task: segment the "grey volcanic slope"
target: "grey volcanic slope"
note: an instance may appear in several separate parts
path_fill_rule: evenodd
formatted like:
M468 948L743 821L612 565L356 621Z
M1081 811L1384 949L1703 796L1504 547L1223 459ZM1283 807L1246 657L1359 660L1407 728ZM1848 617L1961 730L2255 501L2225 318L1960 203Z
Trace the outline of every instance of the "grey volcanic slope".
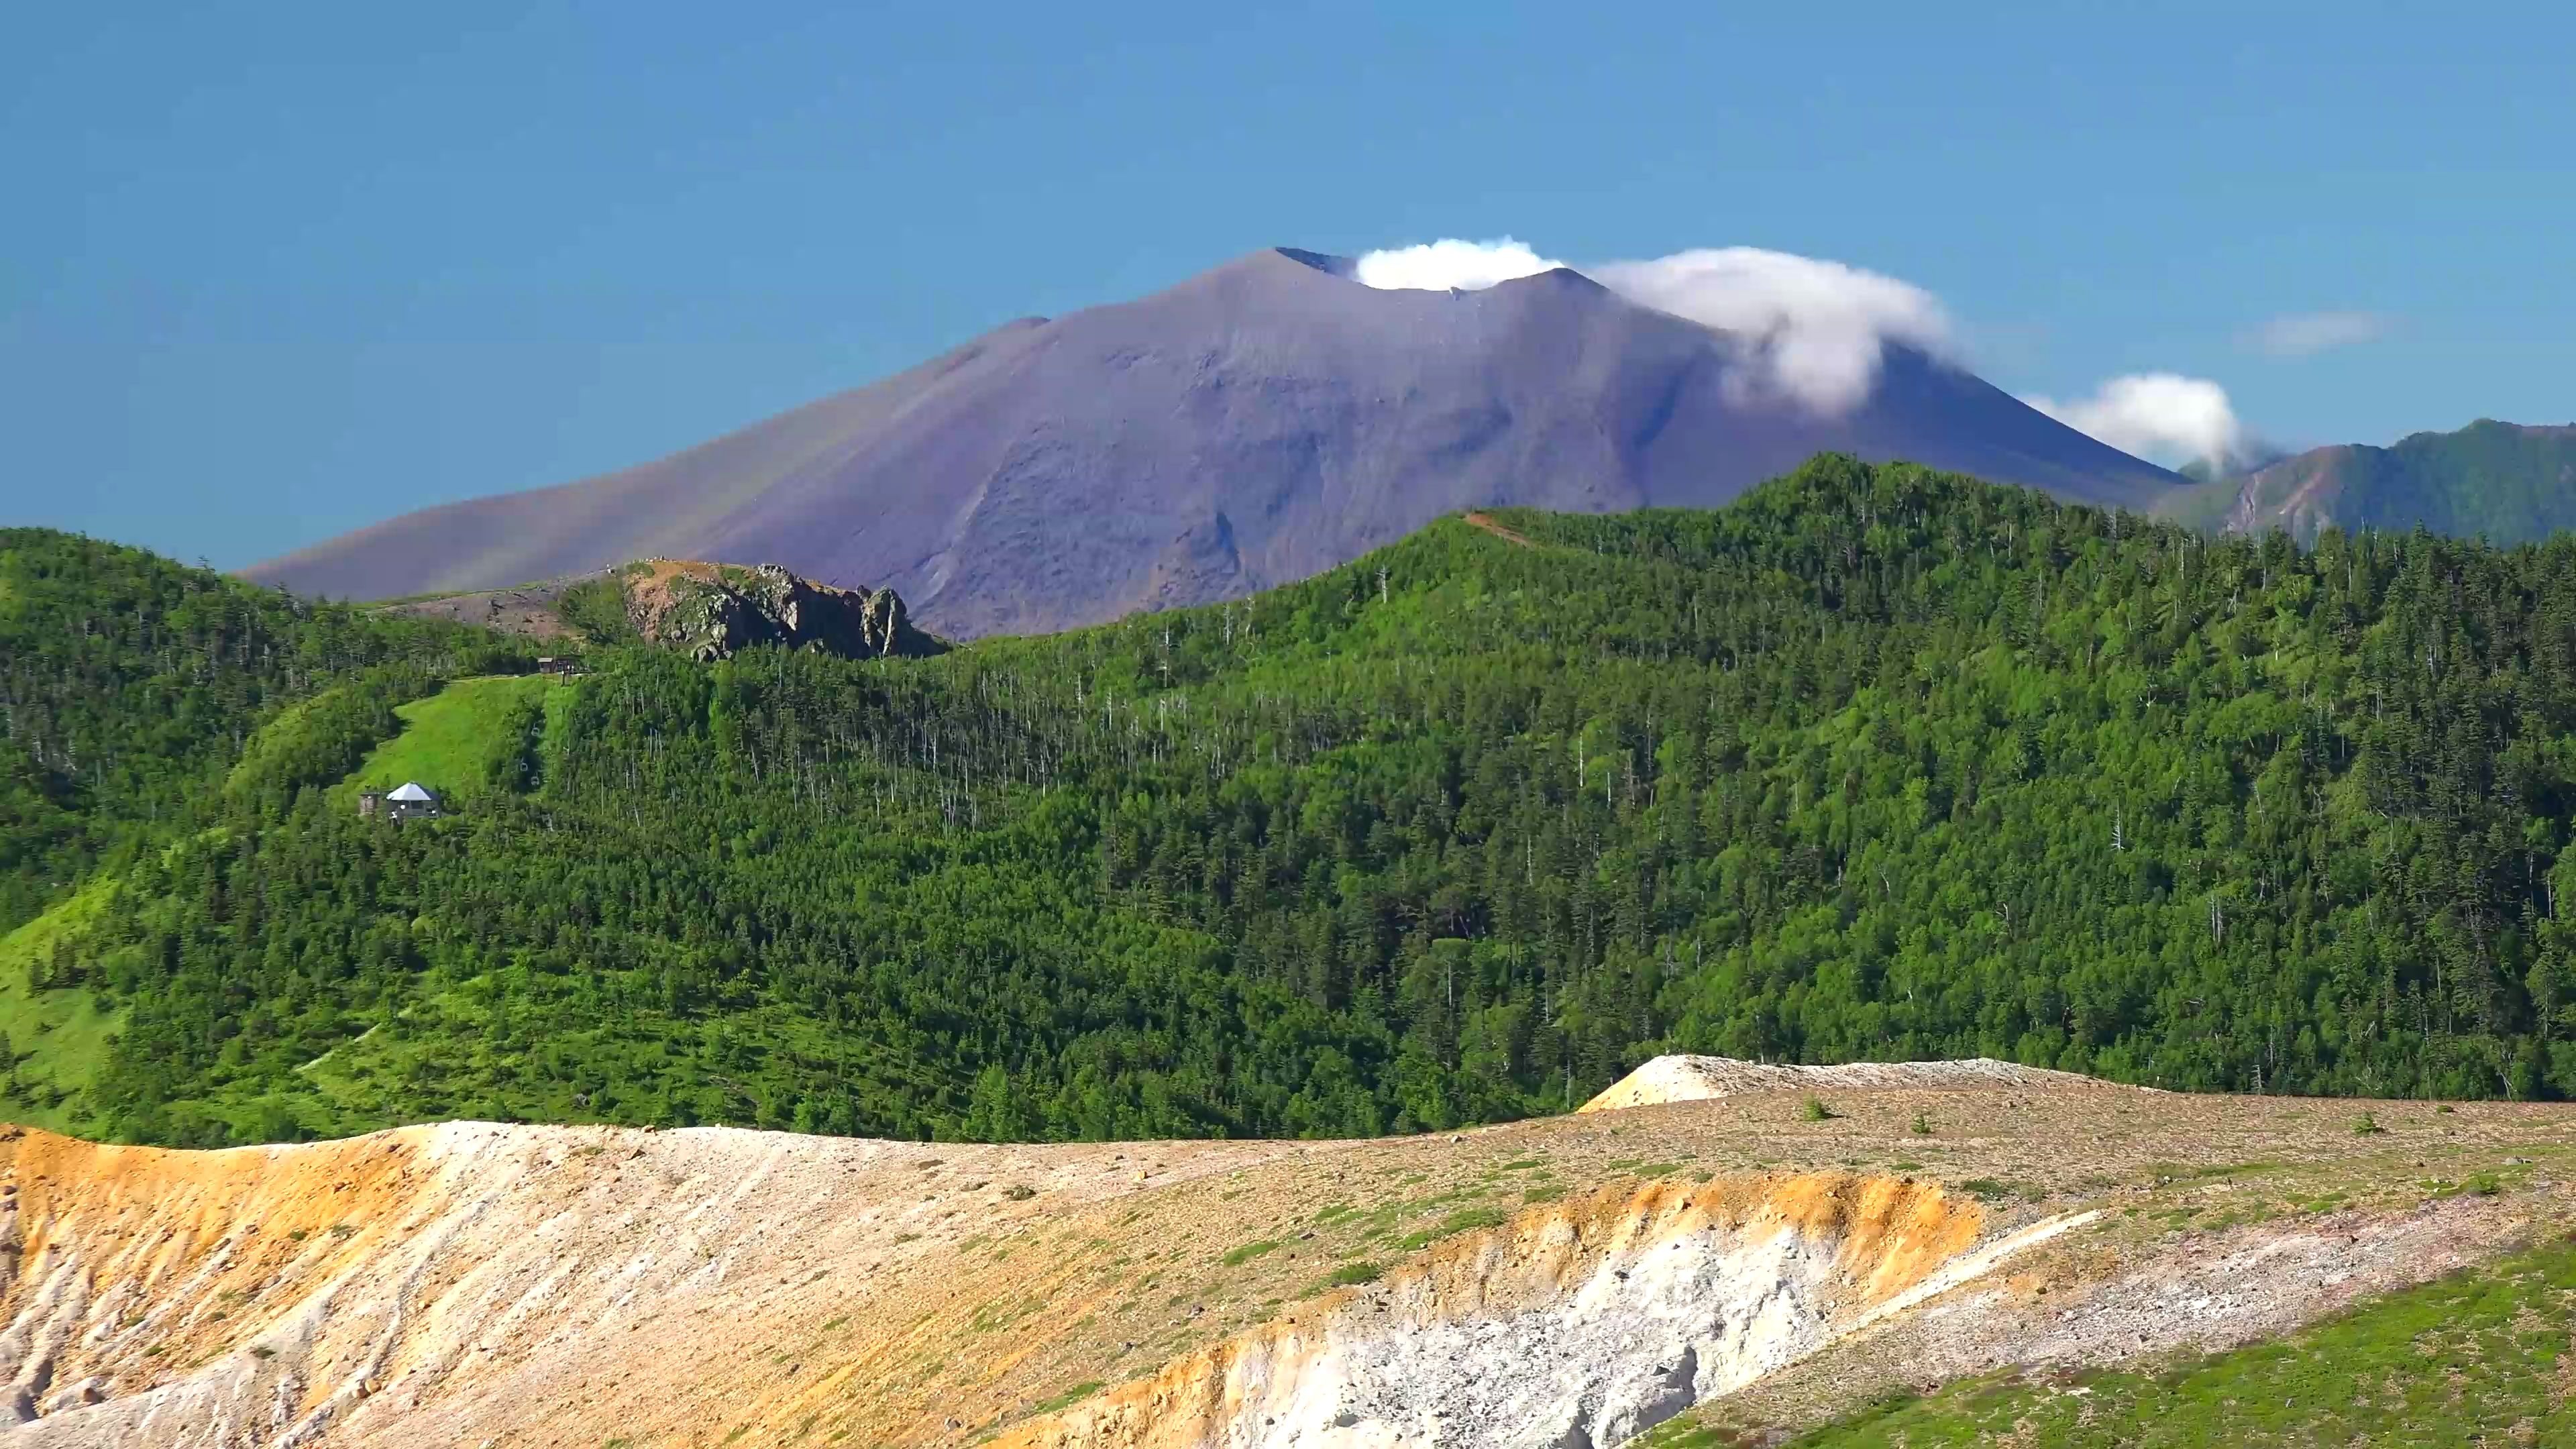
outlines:
M1514 504L1575 512L1720 504L1823 449L1918 462L2088 501L2150 508L2181 480L2053 421L1973 376L1906 348L1891 348L1872 399L1844 417L1820 417L1747 388L1740 340L1629 302L1567 269L1472 292L1376 291L1351 280L1339 258L1261 251L1138 301L1013 323L912 371L795 410L664 460L585 481L419 511L256 566L248 577L310 594L363 598L500 587L652 556L770 562L836 585L897 588L925 626L953 637L1068 628L1150 608L1229 598L1315 574L1460 509Z

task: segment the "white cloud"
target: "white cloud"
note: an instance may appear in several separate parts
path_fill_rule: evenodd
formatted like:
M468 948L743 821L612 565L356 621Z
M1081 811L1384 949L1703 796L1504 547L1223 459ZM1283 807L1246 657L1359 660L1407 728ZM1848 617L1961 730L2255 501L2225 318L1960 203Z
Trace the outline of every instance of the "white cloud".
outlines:
M2386 336L2391 329L2390 318L2364 311L2337 310L2275 316L2251 332L2245 340L2255 349L2273 357L2300 358L2335 349L2374 341Z
M1785 398L1820 414L1841 414L1867 400L1890 343L1956 359L1959 329L1937 297L1905 281L1841 263L1750 247L1687 250L1651 260L1586 265L1579 270L1628 300L1709 326L1736 340L1747 365L1729 383L1752 394ZM2033 395L2022 401L2116 448L2170 465L2198 459L2224 464L2253 446L2223 387L2214 381L2158 371L2110 378L2089 397L2061 401ZM1356 280L1380 289L1479 290L1564 265L1509 237L1482 242L1453 239L1367 253L1355 265ZM2387 323L2370 313L2336 312L2277 318L2260 331L2258 345L2278 355L2301 355L2381 336Z
M1529 246L1507 237L1482 243L1451 239L1400 248L1372 251L1357 259L1355 279L1372 288L1396 290L1481 290L1503 282L1559 268L1563 263L1541 258Z
M1690 250L1649 261L1625 261L1581 268L1588 276L1633 301L1727 332L1743 346L1749 366L1736 380L1751 393L1784 396L1817 412L1839 414L1864 401L1874 383L1886 343L1894 340L1944 354L1952 350L1953 327L1936 297L1906 282L1839 263L1748 247ZM1454 239L1368 253L1357 260L1355 276L1367 286L1393 289L1478 290L1564 265L1509 237L1481 243Z
M1649 261L1616 262L1588 270L1591 276L1632 300L1746 339L1760 361L1754 376L1765 388L1788 396L1818 412L1839 413L1867 400L1887 344L1894 341L1937 353L1950 353L1955 329L1937 297L1906 282L1844 264L1750 247L1690 250Z
M2103 383L2091 397L2061 402L2037 395L2023 398L2025 403L2109 445L2158 462L2173 463L2201 460L2224 464L2250 441L2222 386L2213 381L2164 372L2119 376Z

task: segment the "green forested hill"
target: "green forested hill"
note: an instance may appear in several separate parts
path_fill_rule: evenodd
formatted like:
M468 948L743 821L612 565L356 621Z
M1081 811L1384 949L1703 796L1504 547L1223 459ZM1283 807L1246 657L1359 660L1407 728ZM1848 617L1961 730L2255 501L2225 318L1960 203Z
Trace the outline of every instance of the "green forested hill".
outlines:
M2179 521L2249 533L2277 527L2308 541L2331 525L2351 534L2367 530L2407 531L2414 528L2507 544L2539 540L2576 524L2576 426L2532 426L2483 419L2451 433L2414 433L2387 447L2344 445L2317 448L2269 463L2247 475L2212 478L2171 496L2166 510Z
M316 607L131 549L37 529L0 529L0 794L0 934L20 924L123 843L176 829L204 804L203 792L238 763L251 730L282 706L364 678L367 693L394 701L434 687L439 672L494 667L520 653L479 630L367 618L345 608Z
M915 660L852 662L765 650L711 667L644 650L605 651L590 675L502 711L451 818L396 828L359 820L324 790L399 722L354 683L300 713L246 700L252 783L194 774L196 813L0 946L0 1011L115 1029L20 1033L9 1109L134 1137L209 1142L471 1114L985 1136L1386 1132L1559 1108L1658 1049L1806 1059L1991 1054L2182 1088L2478 1095L2576 1092L2576 970L2557 904L2576 869L2576 544L2503 551L2430 537L2219 540L1911 468L1825 458L1719 512L1451 521L1321 578L1242 602Z

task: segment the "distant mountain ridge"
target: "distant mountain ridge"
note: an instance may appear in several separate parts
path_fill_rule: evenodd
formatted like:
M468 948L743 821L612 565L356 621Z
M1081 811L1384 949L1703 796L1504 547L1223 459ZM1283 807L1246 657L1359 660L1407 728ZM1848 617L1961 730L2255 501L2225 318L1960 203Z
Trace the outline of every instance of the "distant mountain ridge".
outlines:
M250 568L248 577L308 594L363 598L500 587L653 557L766 559L823 582L897 588L929 628L954 637L1067 628L1147 608L1218 601L1309 576L1465 508L1512 505L1595 513L1654 506L1714 506L1824 450L1921 462L2083 501L2149 508L2180 487L2180 479L2060 424L1947 362L1891 345L1871 398L1842 417L1817 416L1746 385L1754 342L1626 301L1569 269L1466 292L1375 290L1350 279L1344 259L1269 249L1143 299L1008 325L898 376L797 409L663 460L578 483L421 510Z
M2480 420L2451 433L2415 433L2387 447L2352 444L2325 446L2280 459L2243 475L2212 480L2175 499L2171 514L2237 533L2281 529L2305 541L2327 528L2405 530L2421 526L2432 532L2508 544L2533 541L2576 524L2576 425L2538 426Z

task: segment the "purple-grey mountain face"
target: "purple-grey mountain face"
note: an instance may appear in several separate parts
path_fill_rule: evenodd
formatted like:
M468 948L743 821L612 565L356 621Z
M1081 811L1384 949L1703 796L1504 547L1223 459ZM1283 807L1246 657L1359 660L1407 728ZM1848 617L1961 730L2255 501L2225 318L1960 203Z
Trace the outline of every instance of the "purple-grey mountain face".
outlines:
M777 564L828 583L899 590L923 626L952 637L1070 628L1142 609L1230 598L1313 575L1460 509L1517 504L1572 512L1720 504L1824 449L1919 462L2086 501L2149 507L2181 480L2051 420L1966 372L1892 346L1869 401L1833 418L1750 388L1740 340L1629 302L1569 270L1467 292L1374 290L1349 279L1347 263L1306 253L1265 250L1142 300L1010 325L905 374L792 411L668 459L579 483L422 510L257 566L248 576L305 593L359 599L504 586L653 556Z

